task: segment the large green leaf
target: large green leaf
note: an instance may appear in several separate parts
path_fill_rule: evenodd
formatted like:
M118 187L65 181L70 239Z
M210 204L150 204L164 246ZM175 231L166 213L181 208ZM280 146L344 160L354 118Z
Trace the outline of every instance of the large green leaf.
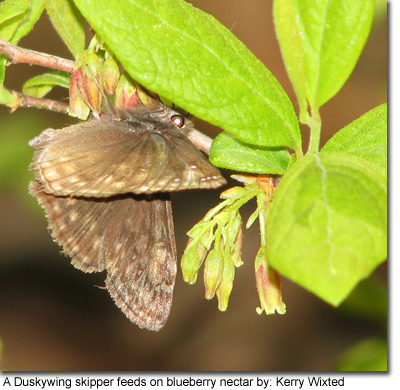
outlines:
M268 238L267 253L270 264L283 275L298 283L333 305L338 305L343 301L359 281L369 275L386 257L387 195L385 181L366 161L343 153L328 152L304 157L294 164L278 185L267 220L266 233Z
M285 65L299 101L301 110L301 117L304 118L307 110L307 100L314 112L339 91L351 73L358 59L369 33L373 18L374 0L352 0L351 2L343 0L274 0L274 18L277 34Z
M387 169L387 104L382 104L360 117L336 133L322 148L321 152L330 152L335 151L344 153L358 157L377 165L377 167L384 177L386 177Z
M85 48L85 33L82 19L72 0L45 0L46 5L46 9L55 28L75 58L79 57L83 52Z
M299 151L301 142L299 127L294 109L287 95L274 77L256 57L226 28L210 15L181 0L129 0L125 1L105 0L88 1L84 0L73 0L91 25L117 57L130 75L145 86L174 102L199 117L225 129L243 142L264 146L289 146Z

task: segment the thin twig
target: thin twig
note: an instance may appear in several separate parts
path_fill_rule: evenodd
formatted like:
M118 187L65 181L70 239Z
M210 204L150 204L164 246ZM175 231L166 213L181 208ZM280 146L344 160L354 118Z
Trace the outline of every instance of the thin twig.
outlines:
M33 97L15 91L11 91L17 99L8 105L14 112L18 107L32 107L40 109L46 109L55 112L66 114L68 114L69 108L68 104L53 100Z
M206 135L195 129L192 129L187 135L188 139L200 150L204 152L208 155L210 151L211 145L213 141L213 139Z
M4 55L9 58L12 63L27 63L33 65L37 65L67 72L72 73L74 66L74 62L69 60L54 56L43 53L38 52L31 50L21 48L6 41L0 39L0 53Z

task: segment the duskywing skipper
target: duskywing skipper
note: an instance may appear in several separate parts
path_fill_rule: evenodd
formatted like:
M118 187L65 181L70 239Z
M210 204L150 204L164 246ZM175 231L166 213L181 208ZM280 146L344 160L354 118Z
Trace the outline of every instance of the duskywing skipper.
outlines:
M192 126L191 122L172 110L159 103L150 107L138 106L134 110L119 112L117 118L105 113L92 120L58 130L47 129L29 143L36 149L31 167L37 179L30 183L31 194L35 196L46 212L53 239L62 246L65 254L71 257L73 265L85 272L107 271L106 287L116 303L130 320L142 328L157 330L163 327L169 315L176 274L177 260L172 214L169 192L197 188L216 188L226 183L217 169L190 143L185 134Z

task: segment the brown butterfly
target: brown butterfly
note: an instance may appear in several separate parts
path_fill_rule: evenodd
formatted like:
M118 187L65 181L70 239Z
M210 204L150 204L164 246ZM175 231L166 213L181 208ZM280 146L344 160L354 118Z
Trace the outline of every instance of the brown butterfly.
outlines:
M140 106L133 110L118 113L118 118L105 114L86 122L58 130L47 129L29 143L36 149L31 167L37 177L30 185L30 190L45 210L54 240L60 244L74 266L86 272L107 271L106 287L117 304L131 321L143 328L158 330L163 327L169 315L176 274L177 260L172 214L169 192L197 188L216 188L226 183L218 170L187 140L186 133L192 127L192 123L174 111L160 104L150 107Z

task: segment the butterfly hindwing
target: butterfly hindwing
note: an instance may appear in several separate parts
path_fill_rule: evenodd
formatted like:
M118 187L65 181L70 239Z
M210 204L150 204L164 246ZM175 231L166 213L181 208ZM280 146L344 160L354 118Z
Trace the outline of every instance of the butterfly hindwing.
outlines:
M106 223L105 220L110 214L104 215L104 204L99 203L72 197L58 197L44 192L43 187L37 179L30 182L30 193L37 198L40 204L45 210L52 236L57 243L62 246L65 254L71 257L71 263L79 269L85 272L99 272L105 270L105 263L99 256L100 241L102 236L103 230L102 224Z
M164 325L169 315L175 282L177 257L173 227L171 204L168 194L158 194L151 197L147 196L124 195L101 199L56 196L45 193L39 181L35 180L30 183L30 190L45 210L54 240L62 246L66 255L70 256L73 265L85 272L94 272L107 271L106 287L116 303L131 321L143 328L158 330Z
M120 217L115 218L106 231L107 243L103 244L102 251L103 257L108 258L106 286L116 303L131 321L143 328L158 330L163 327L169 315L172 300L176 274L177 259L173 227L171 203L168 194L161 195L154 195L150 201L145 198L138 202L140 206L133 205L136 210L129 210L129 206L119 209Z

